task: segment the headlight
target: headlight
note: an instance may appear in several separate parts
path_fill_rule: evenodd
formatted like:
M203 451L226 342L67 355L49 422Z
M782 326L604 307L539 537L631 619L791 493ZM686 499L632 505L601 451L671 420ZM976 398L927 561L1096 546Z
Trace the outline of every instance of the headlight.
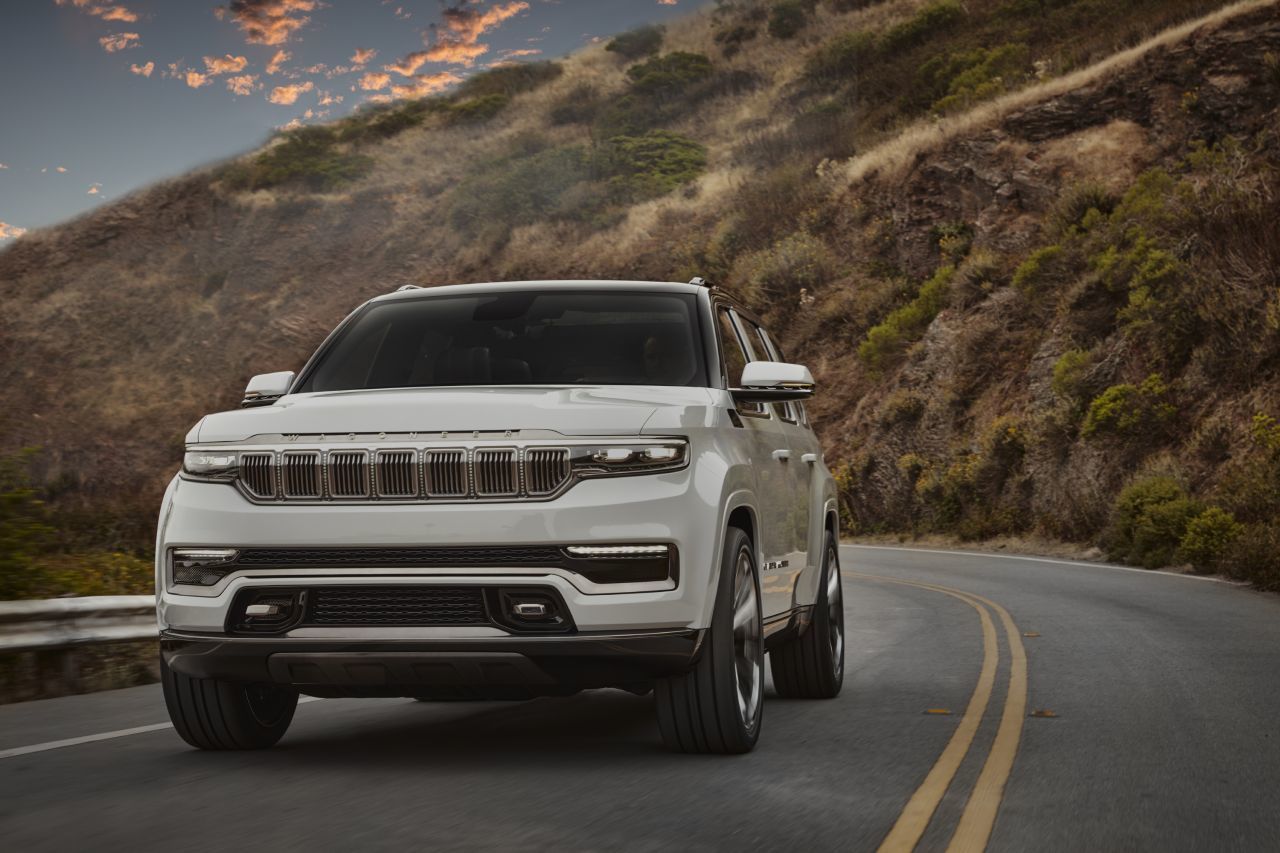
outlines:
M592 477L649 473L680 469L687 465L687 442L680 440L667 440L662 442L605 444L575 448L572 457L573 471L577 476L587 478Z
M222 481L234 480L238 474L239 456L237 452L197 450L185 453L182 470L184 474L200 479Z
M171 551L173 583L183 585L212 586L219 582L233 567L240 554L237 549L214 548L184 548Z

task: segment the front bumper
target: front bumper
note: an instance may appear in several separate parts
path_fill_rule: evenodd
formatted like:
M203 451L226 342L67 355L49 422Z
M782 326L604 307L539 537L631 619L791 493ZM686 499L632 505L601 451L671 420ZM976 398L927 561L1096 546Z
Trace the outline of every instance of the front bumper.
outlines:
M570 693L580 689L607 687L642 690L659 677L685 671L695 662L702 644L702 630L663 630L586 633L554 636L392 637L387 631L350 629L344 635L321 638L277 637L225 637L166 630L160 634L161 654L173 671L192 677L284 685L316 696L417 696L435 698L513 698Z

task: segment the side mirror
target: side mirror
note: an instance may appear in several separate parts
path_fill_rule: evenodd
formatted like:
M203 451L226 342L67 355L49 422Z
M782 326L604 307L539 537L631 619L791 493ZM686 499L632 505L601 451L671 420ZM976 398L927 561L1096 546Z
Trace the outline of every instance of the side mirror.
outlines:
M748 363L743 370L741 380L742 387L729 390L735 401L746 402L780 402L804 400L812 396L815 382L806 366L779 362L757 361Z
M269 405L287 393L296 374L291 371L277 372L257 375L252 378L247 385L241 407L252 407Z

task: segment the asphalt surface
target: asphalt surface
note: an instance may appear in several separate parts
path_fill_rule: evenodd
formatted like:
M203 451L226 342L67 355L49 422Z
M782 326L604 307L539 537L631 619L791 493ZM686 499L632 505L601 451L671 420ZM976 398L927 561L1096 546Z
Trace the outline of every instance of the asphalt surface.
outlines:
M276 749L254 753L203 753L188 749L168 727L158 686L0 707L0 844L7 850L274 849L875 850L890 836L929 850L959 849L974 828L990 850L1280 850L1280 599L1224 583L1091 565L978 555L846 546L843 550L849 671L841 697L828 701L766 700L762 742L750 756L675 756L662 749L649 699L605 691L519 703L426 704L405 700L320 700L300 706L292 728ZM49 748L48 743L150 726L142 732ZM989 701L967 713L988 669ZM957 749L967 718L977 725L966 749ZM1026 650L1025 682L1017 672L1017 646Z

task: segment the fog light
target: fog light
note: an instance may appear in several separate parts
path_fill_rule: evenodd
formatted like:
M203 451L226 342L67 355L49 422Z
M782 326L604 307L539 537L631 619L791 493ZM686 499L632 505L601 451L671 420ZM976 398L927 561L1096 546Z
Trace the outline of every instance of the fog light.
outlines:
M173 583L180 585L211 586L217 584L231 569L241 553L236 549L207 549L175 549L172 554Z
M279 632L291 627L300 621L305 607L305 591L273 590L250 590L241 591L232 610L234 630L241 632L253 632L258 633Z

